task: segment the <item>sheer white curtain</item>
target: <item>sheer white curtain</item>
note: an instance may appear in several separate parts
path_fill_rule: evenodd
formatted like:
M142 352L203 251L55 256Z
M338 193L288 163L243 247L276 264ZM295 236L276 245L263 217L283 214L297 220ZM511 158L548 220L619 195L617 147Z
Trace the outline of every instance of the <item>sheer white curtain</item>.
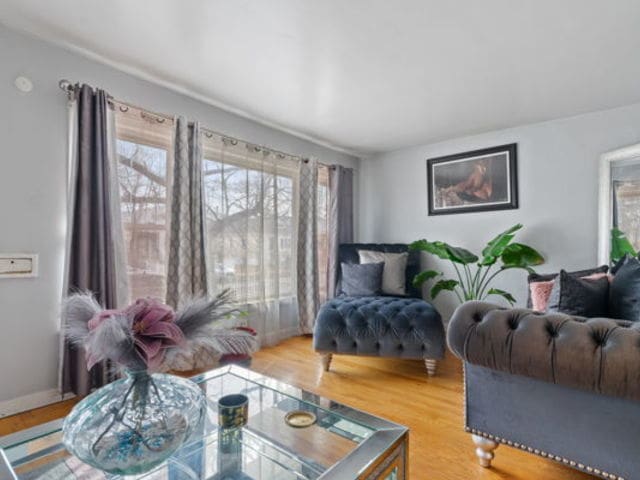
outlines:
M247 323L257 330L263 345L273 344L285 338L298 334L297 306L295 291L295 220L298 159L259 148L259 147L208 133L203 138L204 153L203 170L207 260L209 290L213 293L230 287L239 306L248 313Z

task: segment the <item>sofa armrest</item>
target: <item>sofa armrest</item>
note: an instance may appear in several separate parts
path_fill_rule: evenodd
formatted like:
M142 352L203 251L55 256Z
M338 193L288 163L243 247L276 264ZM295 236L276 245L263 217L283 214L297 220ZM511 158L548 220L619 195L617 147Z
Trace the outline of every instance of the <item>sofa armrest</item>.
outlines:
M500 371L599 393L640 401L640 322L635 323L603 318L586 319L562 314L543 314L524 309L508 309L484 302L466 302L455 311L448 327L447 338L450 349L460 358L466 362Z

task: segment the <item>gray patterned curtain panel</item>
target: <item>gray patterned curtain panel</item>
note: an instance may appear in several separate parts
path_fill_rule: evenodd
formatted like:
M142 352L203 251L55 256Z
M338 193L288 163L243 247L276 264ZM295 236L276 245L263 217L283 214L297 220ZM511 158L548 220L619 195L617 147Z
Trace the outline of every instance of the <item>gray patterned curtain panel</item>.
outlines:
M318 310L320 301L319 294L318 251L317 221L318 209L318 164L316 159L302 160L299 167L298 229L297 244L297 289L299 320L301 332L307 334L312 333L316 314Z
M171 195L170 233L166 302L176 308L180 308L183 302L194 296L207 296L207 272L206 268L202 169L202 140L198 123L190 123L183 117L178 117L175 124L175 151L173 171L173 187Z
M339 165L334 165L330 168L329 175L328 243L327 294L328 298L334 298L336 291L336 283L339 269L338 252L339 245L343 243L352 243L354 239L353 232L353 170Z

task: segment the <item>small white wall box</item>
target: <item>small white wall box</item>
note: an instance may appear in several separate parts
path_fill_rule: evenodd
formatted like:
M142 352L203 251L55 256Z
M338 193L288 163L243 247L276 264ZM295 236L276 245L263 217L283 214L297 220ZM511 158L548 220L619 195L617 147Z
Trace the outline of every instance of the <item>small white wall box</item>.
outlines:
M4 254L0 254L0 279L7 278L24 278L35 277L37 276L38 258L38 254L24 254L20 253Z

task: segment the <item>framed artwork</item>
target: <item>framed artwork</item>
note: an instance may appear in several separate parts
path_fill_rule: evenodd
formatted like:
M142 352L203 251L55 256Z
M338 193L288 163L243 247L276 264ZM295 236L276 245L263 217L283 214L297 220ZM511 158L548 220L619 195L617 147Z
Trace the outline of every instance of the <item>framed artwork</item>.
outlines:
M427 159L428 209L430 215L477 212L518 208L517 173L517 143L505 145L435 158Z

